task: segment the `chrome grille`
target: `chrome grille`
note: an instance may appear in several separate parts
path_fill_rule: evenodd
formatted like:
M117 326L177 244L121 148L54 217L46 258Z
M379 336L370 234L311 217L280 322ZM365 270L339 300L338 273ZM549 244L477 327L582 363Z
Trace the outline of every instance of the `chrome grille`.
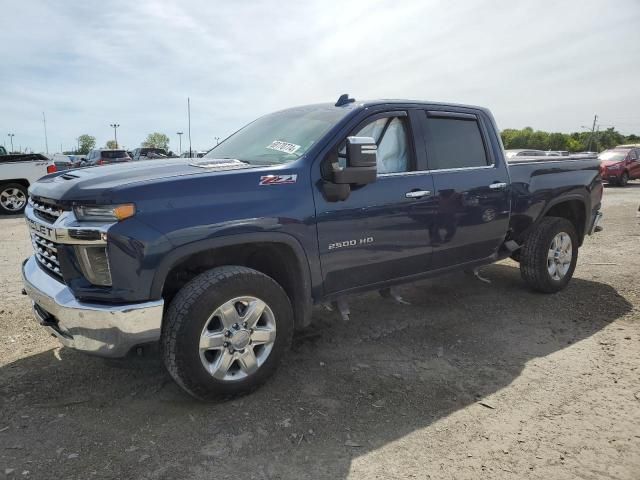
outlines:
M31 235L32 244L34 249L36 258L39 264L59 278L62 278L58 256L58 244L47 239L37 234L32 232Z
M33 209L35 216L48 223L54 223L60 216L63 212L63 210L57 206L35 201L31 198L29 198L29 205L31 205Z

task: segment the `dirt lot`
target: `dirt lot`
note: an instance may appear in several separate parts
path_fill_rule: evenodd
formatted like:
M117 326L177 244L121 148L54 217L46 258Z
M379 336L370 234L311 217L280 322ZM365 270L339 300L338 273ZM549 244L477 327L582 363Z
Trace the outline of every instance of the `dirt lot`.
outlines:
M21 295L20 263L31 251L23 219L0 217L0 407L0 478L142 478L147 479L218 478L324 478L331 479L412 478L595 478L640 479L640 230L636 213L640 199L640 182L633 182L627 188L606 188L604 231L584 243L574 279L567 290L551 296L532 293L523 286L516 263L508 261L482 269L491 285L461 273L400 288L410 305L404 306L370 293L352 300L352 321L345 323L324 309L316 310L313 327L296 338L294 348L273 380L253 395L227 403L203 404L188 397L168 378L156 356L116 365L62 349L32 320L28 299Z

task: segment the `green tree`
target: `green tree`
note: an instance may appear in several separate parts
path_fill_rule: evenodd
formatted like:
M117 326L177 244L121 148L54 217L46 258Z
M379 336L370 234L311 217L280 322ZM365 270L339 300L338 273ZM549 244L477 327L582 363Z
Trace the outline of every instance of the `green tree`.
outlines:
M106 148L109 149L116 149L118 146L115 140L108 140L105 145Z
M78 150L78 154L86 155L95 147L96 143L96 137L86 134L81 134L77 139L78 144L79 146Z
M169 149L169 137L163 133L155 132L148 135L146 139L142 144L142 147L153 148L161 148L167 150Z

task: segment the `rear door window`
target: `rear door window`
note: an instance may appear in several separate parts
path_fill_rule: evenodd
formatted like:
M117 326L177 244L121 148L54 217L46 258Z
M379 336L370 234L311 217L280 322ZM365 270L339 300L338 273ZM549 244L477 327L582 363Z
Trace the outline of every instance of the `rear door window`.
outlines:
M449 116L428 116L426 124L427 151L429 168L432 170L487 167L489 163L479 123L475 117L466 115L461 117Z

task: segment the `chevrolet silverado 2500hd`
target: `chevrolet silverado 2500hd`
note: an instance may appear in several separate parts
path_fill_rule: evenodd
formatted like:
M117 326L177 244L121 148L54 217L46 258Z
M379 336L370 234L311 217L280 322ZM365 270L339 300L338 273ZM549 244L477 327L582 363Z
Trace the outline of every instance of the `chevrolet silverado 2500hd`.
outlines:
M523 280L536 290L553 294L570 282L584 237L599 229L602 188L597 158L520 158L508 166L494 118L486 108L414 101L356 102L343 95L337 103L298 107L267 115L242 128L201 158L147 161L68 171L50 175L31 186L26 216L35 253L22 266L26 293L31 297L38 321L68 347L106 357L122 357L135 347L158 341L169 373L188 393L203 399L244 393L256 387L272 374L291 340L293 330L310 324L312 305L328 301L344 302L345 295L376 289L387 293L390 286L458 269L472 269L510 256L519 261Z

